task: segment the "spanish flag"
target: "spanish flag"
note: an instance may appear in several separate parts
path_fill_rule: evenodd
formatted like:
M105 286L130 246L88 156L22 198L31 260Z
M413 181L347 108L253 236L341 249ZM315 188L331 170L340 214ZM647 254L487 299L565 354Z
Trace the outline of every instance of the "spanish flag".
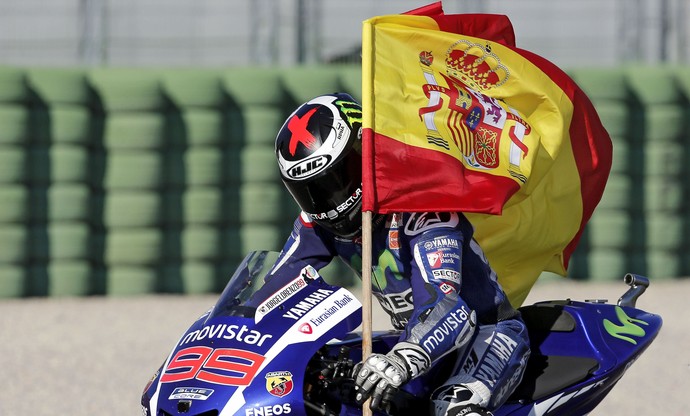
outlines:
M475 227L475 237L484 250L514 306L521 304L543 270L566 276L569 259L604 190L612 162L612 143L592 104L579 87L560 69L542 57L516 47L512 26L508 18L502 15L474 14L445 15L439 2L405 14L374 17L363 23L363 97L364 123L363 210L374 212L460 211L465 213Z

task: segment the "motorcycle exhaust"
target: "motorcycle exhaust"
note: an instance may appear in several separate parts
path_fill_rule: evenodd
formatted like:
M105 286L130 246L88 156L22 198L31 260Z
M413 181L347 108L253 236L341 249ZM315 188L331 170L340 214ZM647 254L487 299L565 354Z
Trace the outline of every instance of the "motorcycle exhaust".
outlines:
M646 290L650 283L648 278L635 274L629 273L624 276L624 282L631 288L618 299L617 305L622 307L626 306L635 308L637 300Z

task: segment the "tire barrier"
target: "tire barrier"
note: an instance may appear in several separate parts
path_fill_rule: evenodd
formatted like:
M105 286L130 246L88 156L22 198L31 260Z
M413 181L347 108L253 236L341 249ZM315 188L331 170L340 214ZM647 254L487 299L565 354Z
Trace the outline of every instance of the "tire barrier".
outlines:
M295 105L320 94L343 90L361 100L361 74L359 66L334 65L285 68L249 67L204 69L66 68L0 68L0 297L105 295L124 296L153 293L215 293L223 288L230 272L247 251L254 249L280 249L299 211L281 184L273 152L274 136ZM571 260L570 275L575 279L614 280L631 270L658 279L690 275L690 220L688 168L690 164L690 67L627 66L610 68L579 68L568 71L593 101L614 142L614 158L611 176L602 200ZM355 284L354 275L337 260L325 270L326 278L345 286Z

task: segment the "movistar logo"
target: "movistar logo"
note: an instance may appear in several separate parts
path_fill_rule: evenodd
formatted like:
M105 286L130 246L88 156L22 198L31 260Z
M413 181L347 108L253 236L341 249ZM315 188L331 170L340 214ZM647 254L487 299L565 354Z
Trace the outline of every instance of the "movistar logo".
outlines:
M347 117L350 125L354 123L362 123L362 112L360 106L356 103L348 101L338 100L334 102L339 108L342 113Z
M637 341L631 337L633 336L638 337L642 337L646 334L645 330L640 325L648 326L647 322L637 319L633 319L626 314L621 307L617 306L615 308L616 314L620 324L616 324L607 319L602 320L604 327L609 334L614 337L631 343L637 346Z

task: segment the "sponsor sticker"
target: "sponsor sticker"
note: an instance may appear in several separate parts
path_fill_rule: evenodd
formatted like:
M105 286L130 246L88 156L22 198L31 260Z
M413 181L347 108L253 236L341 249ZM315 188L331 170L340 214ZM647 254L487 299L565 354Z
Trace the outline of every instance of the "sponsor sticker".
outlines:
M261 321L263 317L282 304L308 285L309 281L313 280L317 275L316 271L310 266L303 268L299 276L281 288L265 301L258 306L255 316L255 322L257 323Z
M202 340L207 339L212 339L235 340L246 344L253 345L262 346L266 340L274 336L270 334L263 334L256 330L250 329L247 325L225 324L214 324L205 326L199 330L188 332L182 339L179 344L180 346Z
M452 248L459 249L459 243L457 239L448 237L437 237L432 240L428 241L424 243L424 248L427 250L431 250L441 248Z
M434 329L430 331L420 343L425 351L430 354L437 348L450 342L456 343L460 339L468 332L467 325L474 326L474 323L470 319L471 315L468 309L464 305L452 312L436 325Z
M352 206L360 202L362 197L362 188L360 187L347 199L342 203L335 208L327 212L317 213L307 213L313 220L321 220L334 219L338 217L339 215L349 211Z
M426 254L429 264L432 269L440 268L442 265L443 252L439 250L440 251L431 252Z
M277 371L265 374L266 382L266 388L269 393L274 396L279 397L283 397L289 394L293 389L294 385L292 380L293 376L290 371Z
M376 294L377 298L381 301L381 306L386 310L394 314L410 312L414 309L412 288L409 288L402 292L398 293Z
M326 308L317 316L313 317L309 320L314 326L318 326L322 324L333 315L337 314L338 311L346 307L346 305L354 300L355 298L345 293L341 298L334 299L332 305Z
M192 400L207 400L211 395L214 391L213 389L203 388L183 387L175 388L169 398L169 400L189 399Z
M309 323L304 323L298 327L298 331L303 333L306 334L310 334L314 331Z
M452 286L444 282L440 284L439 287L443 293L447 295L452 293L454 290Z
M388 236L388 245L390 249L396 250L400 248L399 241L399 231L395 230L390 230Z
M505 334L499 333L495 333L490 342L485 354L480 360L477 368L474 373L482 380L484 380L493 388L496 380L499 380L502 373L509 362L518 344L516 341Z
M290 308L287 312L282 315L283 317L292 319L297 320L311 310L315 306L321 303L325 299L329 296L335 292L329 289L319 289L307 296L301 301L296 304L295 306Z
M461 279L461 275L460 272L450 269L433 269L432 272L432 276L437 279L441 279L451 281L455 283L460 283Z
M317 339L361 307L361 303L348 291L342 288L334 292L328 289L319 289L327 293L326 297L314 305L309 305L309 308L294 314L297 321L284 337L288 335L291 343L302 342ZM312 295L317 294L315 291Z
M292 409L290 403L285 403L283 404L269 405L265 406L255 407L245 409L245 416L277 416L285 414L290 414Z

